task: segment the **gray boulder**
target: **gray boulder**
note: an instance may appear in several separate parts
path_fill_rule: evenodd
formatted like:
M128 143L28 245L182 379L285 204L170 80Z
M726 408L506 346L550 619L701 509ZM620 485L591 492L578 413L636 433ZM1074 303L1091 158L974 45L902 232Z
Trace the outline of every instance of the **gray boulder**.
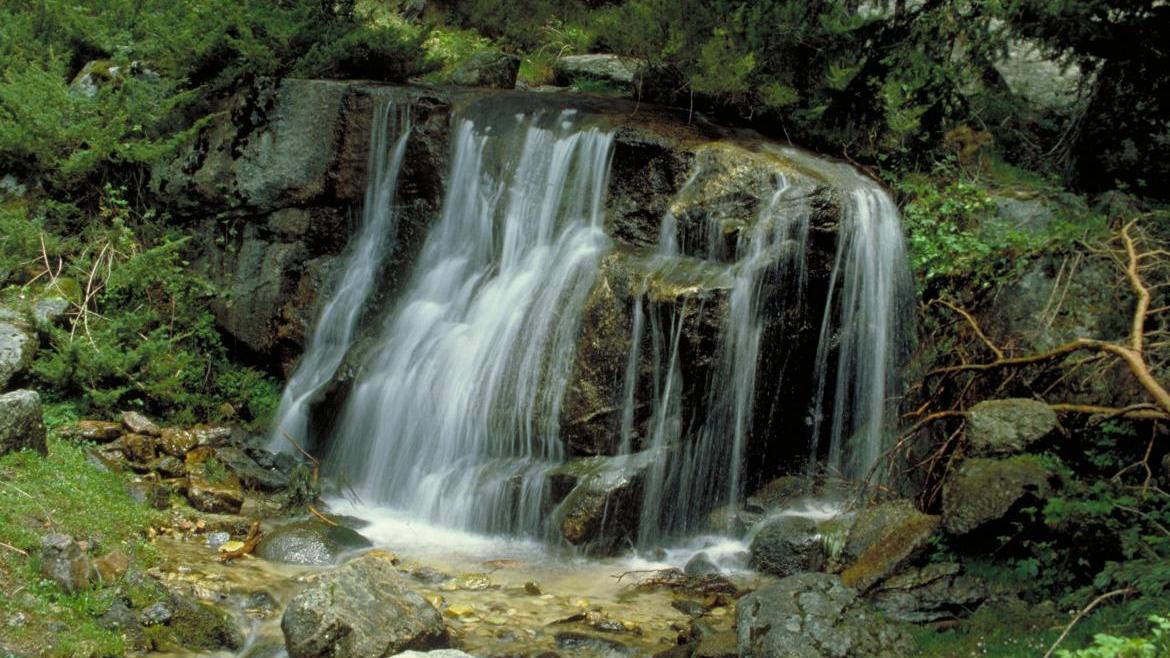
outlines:
M840 574L845 585L864 591L899 570L914 558L924 549L941 522L939 517L920 513L909 501L897 500L882 503L860 511L849 530L842 556L849 566Z
M46 328L58 323L66 314L71 304L64 297L47 297L41 299L34 303L32 311L34 321L39 328Z
M1031 445L1057 429L1057 418L1055 412L1045 403L1035 400L1022 398L981 401L968 410L966 436L970 446L970 454L978 456L1016 454L1026 451Z
M514 88L521 60L517 56L495 51L487 51L474 54L457 66L450 76L450 82L456 85L510 89Z
M67 593L73 593L88 588L91 583L91 563L79 544L72 537L62 534L50 534L43 538L41 544L41 572L43 576L55 582Z
M35 450L42 454L47 454L46 431L43 421L43 413L39 395L32 390L17 390L0 396L0 455L27 448Z
M823 568L826 558L822 542L815 522L808 518L795 516L784 516L766 523L757 533L750 545L750 564L759 571L782 577L805 571L816 571Z
M955 535L966 534L989 522L1003 518L1017 503L1029 496L1043 501L1052 490L1049 482L1051 475L1045 466L1034 457L1022 455L1004 459L974 458L964 461L956 472L950 473L943 485L943 525L948 532Z
M11 382L19 375L25 371L31 362L36 345L29 327L15 314L0 308L0 391L6 390Z
M291 601L282 618L281 625L289 655L293 658L328 656L335 658L374 658L395 654L408 649L424 650L446 648L450 640L440 613L419 594L409 589L395 568L392 555L382 551L372 551L335 570L314 577L308 586Z
M566 55L557 59L553 66L555 84L563 86L571 85L575 80L581 79L600 80L625 88L633 89L639 76L647 69L644 61L612 54Z
M327 565L336 564L344 554L355 550L372 546L371 542L355 531L342 526L331 526L320 521L312 520L285 525L275 529L264 536L256 550L256 555L267 560L292 564L311 565Z
M974 577L963 575L961 565L954 563L937 563L918 568L911 568L886 580L867 595L872 605L888 619L913 623L924 623L967 616L988 598L988 588L983 582Z
M842 585L838 576L818 573L804 573L785 578L770 586L741 598L737 605L738 654L745 658L899 658L914 654L914 643L901 629L886 622L858 597L855 591Z

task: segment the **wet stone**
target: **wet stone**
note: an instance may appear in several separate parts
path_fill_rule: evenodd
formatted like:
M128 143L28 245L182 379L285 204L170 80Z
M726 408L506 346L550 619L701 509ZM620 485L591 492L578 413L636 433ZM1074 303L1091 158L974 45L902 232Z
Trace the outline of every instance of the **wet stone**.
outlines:
M145 608L139 613L139 620L145 626L165 625L173 619L174 615L174 611L164 603L157 602Z
M330 526L319 521L314 520L290 524L274 529L263 537L256 551L257 556L267 560L291 564L312 565L323 565L336 564L345 553L372 546L369 541L357 532L341 526Z
M702 576L722 573L720 569L710 558L705 552L700 552L693 556L686 564L683 572L690 576Z
M122 416L122 424L128 433L145 435L155 437L161 436L161 429L153 422L144 415L135 411L125 411Z
M626 656L633 655L627 646L615 640L584 633L566 631L555 634L555 641L557 648L567 652L594 653L610 656Z
M62 436L76 440L100 443L106 443L118 439L123 433L123 427L118 423L94 420L82 420L73 425L66 428L61 431Z

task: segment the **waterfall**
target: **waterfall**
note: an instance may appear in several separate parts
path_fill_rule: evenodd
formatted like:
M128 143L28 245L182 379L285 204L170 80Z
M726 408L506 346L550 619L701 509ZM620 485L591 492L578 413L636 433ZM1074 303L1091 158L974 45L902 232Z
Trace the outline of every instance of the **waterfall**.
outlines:
M811 463L816 463L819 444L827 433L829 441L828 470L850 478L865 478L883 455L898 388L898 368L908 353L913 336L912 323L913 284L907 264L899 213L890 195L878 185L845 165L820 164L834 172L842 199L842 216L827 300L823 312L816 358L816 393L813 412ZM832 407L827 409L826 391L832 385ZM808 161L808 156L785 149L785 153Z
M446 526L482 531L537 534L543 526L544 472L565 459L559 434L560 410L584 305L609 240L601 228L613 140L610 132L585 125L574 110L515 114L487 109L480 103L453 118L451 171L441 216L429 234L411 280L396 308L389 314L343 408L326 466L347 480L365 502L385 503Z
M351 242L350 251L341 268L341 278L333 295L323 306L305 351L283 391L270 444L275 450L292 451L291 437L304 447L309 444L309 412L318 395L331 381L352 343L365 305L372 291L378 269L394 245L398 219L394 198L411 128L409 107L401 108L386 97L375 97L367 163L367 180L359 232Z
M656 392L649 445L651 450L677 452L655 462L647 476L639 533L640 545L698 530L703 513L718 504L738 500L742 495L742 463L751 425L761 342L766 318L761 307L761 292L766 279L782 290L785 303L800 304L805 280L805 255L811 210L803 203L804 191L781 175L771 198L762 204L754 225L739 236L731 269L732 281L715 376L708 389L705 418L694 441L680 441L683 423L679 397L682 386L678 365L679 334L685 307L671 316L671 337L668 350L660 328L654 323L654 353ZM667 212L659 242L659 254L677 251L676 218ZM718 258L720 216L716 213L707 216L708 258ZM665 379L659 379L658 366L663 355L668 353ZM637 349L637 335L631 349Z

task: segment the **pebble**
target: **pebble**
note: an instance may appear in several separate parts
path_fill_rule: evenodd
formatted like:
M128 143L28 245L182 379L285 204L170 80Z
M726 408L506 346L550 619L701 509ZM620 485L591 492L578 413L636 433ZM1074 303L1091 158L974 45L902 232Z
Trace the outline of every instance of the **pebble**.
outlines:
M213 550L217 549L231 540L231 537L230 533L221 531L209 533L206 540L207 546Z

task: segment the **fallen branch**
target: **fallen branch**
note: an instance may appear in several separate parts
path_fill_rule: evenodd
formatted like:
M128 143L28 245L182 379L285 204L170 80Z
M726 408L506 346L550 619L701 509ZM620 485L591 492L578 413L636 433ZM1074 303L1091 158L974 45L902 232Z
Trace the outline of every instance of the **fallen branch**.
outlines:
M1116 596L1128 594L1134 591L1132 588L1123 588L1106 593L1098 597L1091 602L1077 614L1043 656L1043 658L1051 658L1056 649L1060 644L1068 635L1076 624L1099 604L1108 599Z
M252 554L258 545L262 534L260 531L260 521L254 521L251 526L248 534L242 546L236 550L223 552L220 557L221 561L225 563L244 556Z
M15 552L25 557L29 557L29 553L21 549L4 542L0 541L0 547L3 547Z

